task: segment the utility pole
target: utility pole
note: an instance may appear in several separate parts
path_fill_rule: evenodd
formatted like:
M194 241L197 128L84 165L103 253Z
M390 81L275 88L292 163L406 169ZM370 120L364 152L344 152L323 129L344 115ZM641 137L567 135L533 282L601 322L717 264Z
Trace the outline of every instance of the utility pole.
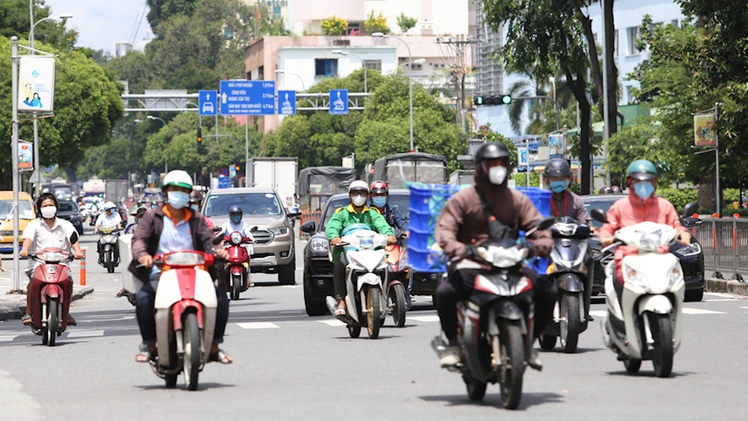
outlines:
M452 55L447 54L442 55L443 59L451 61L450 66L452 69L452 73L455 80L457 101L455 105L456 121L460 123L463 134L466 129L465 113L463 111L467 109L466 103L465 86L465 80L467 75L474 70L467 64L466 50L470 44L478 43L478 40L472 38L468 35L461 34L454 37L437 37L437 44L446 46L455 52ZM453 59L448 59L451 55Z

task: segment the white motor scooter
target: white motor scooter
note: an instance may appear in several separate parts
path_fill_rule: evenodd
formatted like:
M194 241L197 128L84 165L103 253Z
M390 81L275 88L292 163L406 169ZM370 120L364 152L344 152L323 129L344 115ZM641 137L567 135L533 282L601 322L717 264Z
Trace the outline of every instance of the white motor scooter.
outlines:
M374 339L378 338L380 328L387 313L387 301L384 295L384 287L387 282L388 264L386 260L386 254L387 236L374 232L367 224L352 224L344 229L341 238L347 264L346 271L346 288L347 292L345 298L347 314L338 318L346 324L351 338L359 338L362 326L367 326L369 338ZM335 312L336 301L333 297L327 296L326 303L331 314Z
M611 253L616 246L628 246L636 249L636 253L623 257L620 262L623 281L617 279L614 258L605 268L605 288L607 312L602 325L602 334L605 345L616 353L628 372L637 373L643 360L652 360L656 376L667 377L671 374L674 355L680 346L682 329L681 316L685 290L683 271L677 258L666 250L662 253L662 249L674 241L678 234L672 226L650 222L643 222L616 231L613 244L603 249L600 253ZM594 209L592 215L594 219L604 222L605 218L601 211Z

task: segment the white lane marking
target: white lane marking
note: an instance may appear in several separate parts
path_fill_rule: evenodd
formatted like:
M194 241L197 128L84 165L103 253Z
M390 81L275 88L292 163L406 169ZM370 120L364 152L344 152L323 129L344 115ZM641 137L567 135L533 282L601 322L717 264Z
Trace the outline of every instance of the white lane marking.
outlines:
M104 330L76 330L68 333L67 338L78 338L95 337L99 337L104 336Z
M96 318L89 320L80 320L77 322L86 322L84 323L99 322L119 321L122 320L131 320L135 318L134 314L129 316L125 316L118 318Z
M727 313L723 312L709 310L693 308L683 308L682 312L685 314L695 315L712 314L725 314Z
M740 307L738 308L744 309L748 309L748 307Z
M21 383L14 378L6 371L0 370L0 406L2 409L4 419L21 419L31 421L43 419L40 405L28 394L23 392L23 387Z
M731 301L739 298L729 294L719 293L708 293L704 294L708 297L712 296L717 297L725 298L727 300L724 300L724 301ZM723 300L705 300L706 301L723 301Z
M20 335L18 335L2 334L4 335L0 335L0 342L8 342L13 341L13 339Z
M294 289L302 287L299 285L284 285L280 287L285 288L289 288Z
M592 316L595 317L605 317L607 314L607 310L592 310L588 313Z
M246 322L242 323L237 323L235 324L244 329L264 329L279 328L279 326L274 324L275 323L267 322Z
M332 320L323 320L318 322L323 323L329 326L345 326L345 323L342 322L336 319Z
M408 320L413 320L426 323L429 322L437 322L440 320L438 316L430 315L432 316L406 316L407 321Z

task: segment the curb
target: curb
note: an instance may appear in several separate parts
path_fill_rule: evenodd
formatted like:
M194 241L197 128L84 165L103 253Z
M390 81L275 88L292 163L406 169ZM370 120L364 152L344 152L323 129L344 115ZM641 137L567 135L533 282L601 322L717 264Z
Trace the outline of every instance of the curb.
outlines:
M707 278L705 285L705 292L726 293L741 296L748 296L748 283L735 280L729 280L713 278Z
M26 303L25 295L21 295L18 305L11 306L4 306L0 307L0 321L20 319L25 311ZM94 292L94 287L85 287L74 292L71 296L71 301L76 301Z

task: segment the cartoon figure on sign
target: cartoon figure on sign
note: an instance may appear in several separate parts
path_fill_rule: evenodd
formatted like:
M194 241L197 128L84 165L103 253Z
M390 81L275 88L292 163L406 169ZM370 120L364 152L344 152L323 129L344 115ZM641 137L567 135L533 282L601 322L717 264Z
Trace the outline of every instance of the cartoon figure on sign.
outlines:
M30 101L33 96L32 85L29 83L23 83L24 99L24 103L30 103L26 101Z
M41 102L40 95L34 91L33 96L33 97L29 102L29 98L27 98L23 101L27 106L42 108L42 104Z
M337 91L337 99L334 101L333 108L336 111L344 111L345 109L345 104L341 98L341 93Z
M290 115L293 114L293 107L288 98L288 93L285 94L285 99L282 103L282 114L286 115Z

